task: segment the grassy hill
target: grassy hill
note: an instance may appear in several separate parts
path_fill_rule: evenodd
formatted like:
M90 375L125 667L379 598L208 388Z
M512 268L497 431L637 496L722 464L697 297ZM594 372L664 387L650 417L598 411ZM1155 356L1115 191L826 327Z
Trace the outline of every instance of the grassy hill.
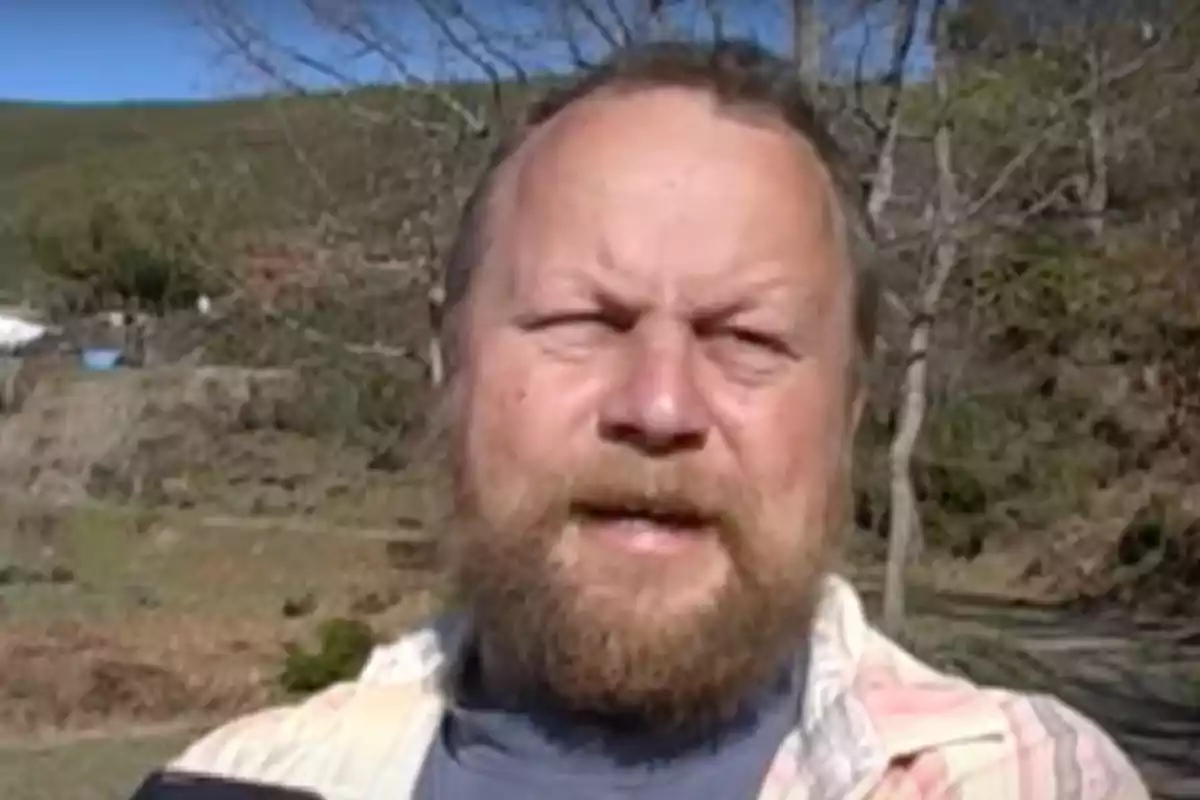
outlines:
M89 161L133 164L149 156L152 151L196 145L236 126L261 109L261 100L225 103L197 104L130 104L85 106L0 102L0 291L16 289L35 274L27 251L14 227L16 214L23 199L38 188L40 182Z
M528 85L509 85L455 84L419 88L371 87L352 92L280 97L274 96L202 102L141 102L81 105L0 101L0 295L20 289L22 282L36 275L28 251L15 227L20 208L32 198L56 186L55 205L64 194L74 204L101 185L133 180L162 164L188 164L206 180L215 178L211 163L251 177L258 206L307 203L308 209L378 204L408 191L403 184L430 181L422 172L436 163L463 171L459 176L438 174L437 187L452 196L475 170L481 150L450 105L457 103L493 123L514 113L532 93L547 88L555 78L535 78ZM393 212L385 224L401 228L405 221ZM91 186L82 179L91 174Z
M204 102L166 102L99 105L40 104L0 101L0 292L19 290L22 282L36 275L16 225L21 207L51 187L74 203L101 185L136 180L152 170L183 165L206 180L215 180L226 167L251 178L260 205L284 198L294 202L316 189L337 195L323 198L325 205L353 203L395 188L379 186L380 178L400 161L403 171L429 153L421 138L437 138L450 142L462 134L460 122L434 92L383 87L366 89L347 95L333 94L283 98L273 97ZM479 85L435 87L473 110L487 111L492 91ZM511 106L520 92L514 87L504 87L504 100ZM340 185L318 187L330 179L314 175L317 170Z

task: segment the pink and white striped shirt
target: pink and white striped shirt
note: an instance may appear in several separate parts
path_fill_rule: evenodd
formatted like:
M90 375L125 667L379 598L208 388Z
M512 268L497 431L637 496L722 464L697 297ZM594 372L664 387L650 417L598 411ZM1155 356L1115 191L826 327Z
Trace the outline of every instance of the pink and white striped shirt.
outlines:
M1134 767L1109 737L1092 722L1053 697L986 688L933 670L870 627L854 590L841 578L829 577L811 637L801 721L783 743L765 778L758 800L1149 800L1149 793ZM191 747L169 767L176 770L307 790L326 800L399 800L410 796L445 706L439 679L464 639L464 620L447 617L377 650L356 681L337 685L300 704L258 712L221 727Z

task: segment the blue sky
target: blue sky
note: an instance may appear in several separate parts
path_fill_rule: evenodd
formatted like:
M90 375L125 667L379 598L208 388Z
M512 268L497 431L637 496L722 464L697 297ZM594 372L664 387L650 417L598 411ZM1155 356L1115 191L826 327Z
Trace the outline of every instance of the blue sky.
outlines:
M189 23L181 7L167 0L0 0L0 98L80 102L143 99L191 98L221 93L220 78L212 72L212 47L199 30Z
M216 44L193 16L200 0L0 0L0 99L75 102L207 98L260 91L273 85L247 68L242 62L221 57ZM360 80L395 80L398 76L381 60L354 56L344 40L330 37L306 22L293 0L238 0L284 41L306 53L315 53ZM458 73L467 68L453 58L425 20L406 16L392 22L391 29L404 31L409 63L421 77ZM728 30L780 45L786 26L778 0L729 0ZM519 4L478 0L473 4L486 24L520 32L536 24L529 15L513 11ZM546 44L520 48L532 64L552 64L561 57ZM859 48L865 35L861 26L831 46L831 50L844 55ZM291 73L305 83L314 83L315 74L301 70ZM887 45L881 42L868 48L879 55ZM830 0L830 6L845 8L848 4ZM540 33L535 41L544 42L547 37Z

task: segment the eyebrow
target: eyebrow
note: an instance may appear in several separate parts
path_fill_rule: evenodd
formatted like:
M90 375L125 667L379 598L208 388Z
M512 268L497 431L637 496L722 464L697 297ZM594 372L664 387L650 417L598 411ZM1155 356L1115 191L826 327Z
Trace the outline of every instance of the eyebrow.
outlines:
M803 319L817 315L826 304L822 303L818 292L806 289L797 292L780 284L769 285L764 288L760 285L750 284L736 289L734 293L727 291L712 301L704 301L695 304L697 314L711 320L732 318L741 314L761 312L772 313L787 313L798 312Z
M716 276L705 280L706 287L697 292L684 293L684 306L690 316L713 322L749 313L787 314L806 319L822 315L831 303L816 287L797 286L778 276L745 280L734 270L734 278ZM600 248L594 262L600 269L565 270L553 269L550 275L526 284L530 291L527 298L544 298L547 290L568 296L576 302L591 302L607 310L641 315L656 304L654 285L646 286L641 275L631 275L614 261L604 248ZM757 264L749 262L741 266L749 269Z

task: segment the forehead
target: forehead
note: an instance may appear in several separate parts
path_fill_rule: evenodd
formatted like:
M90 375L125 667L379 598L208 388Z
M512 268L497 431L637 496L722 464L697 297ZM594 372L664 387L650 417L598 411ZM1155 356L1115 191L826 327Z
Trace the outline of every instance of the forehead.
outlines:
M683 290L724 292L768 282L810 291L841 282L847 269L833 185L819 157L804 139L764 112L726 108L705 91L667 88L605 93L577 102L537 130L500 171L490 211L492 249L486 261L517 284L537 287L599 275L676 292ZM774 272L751 265L775 265Z

